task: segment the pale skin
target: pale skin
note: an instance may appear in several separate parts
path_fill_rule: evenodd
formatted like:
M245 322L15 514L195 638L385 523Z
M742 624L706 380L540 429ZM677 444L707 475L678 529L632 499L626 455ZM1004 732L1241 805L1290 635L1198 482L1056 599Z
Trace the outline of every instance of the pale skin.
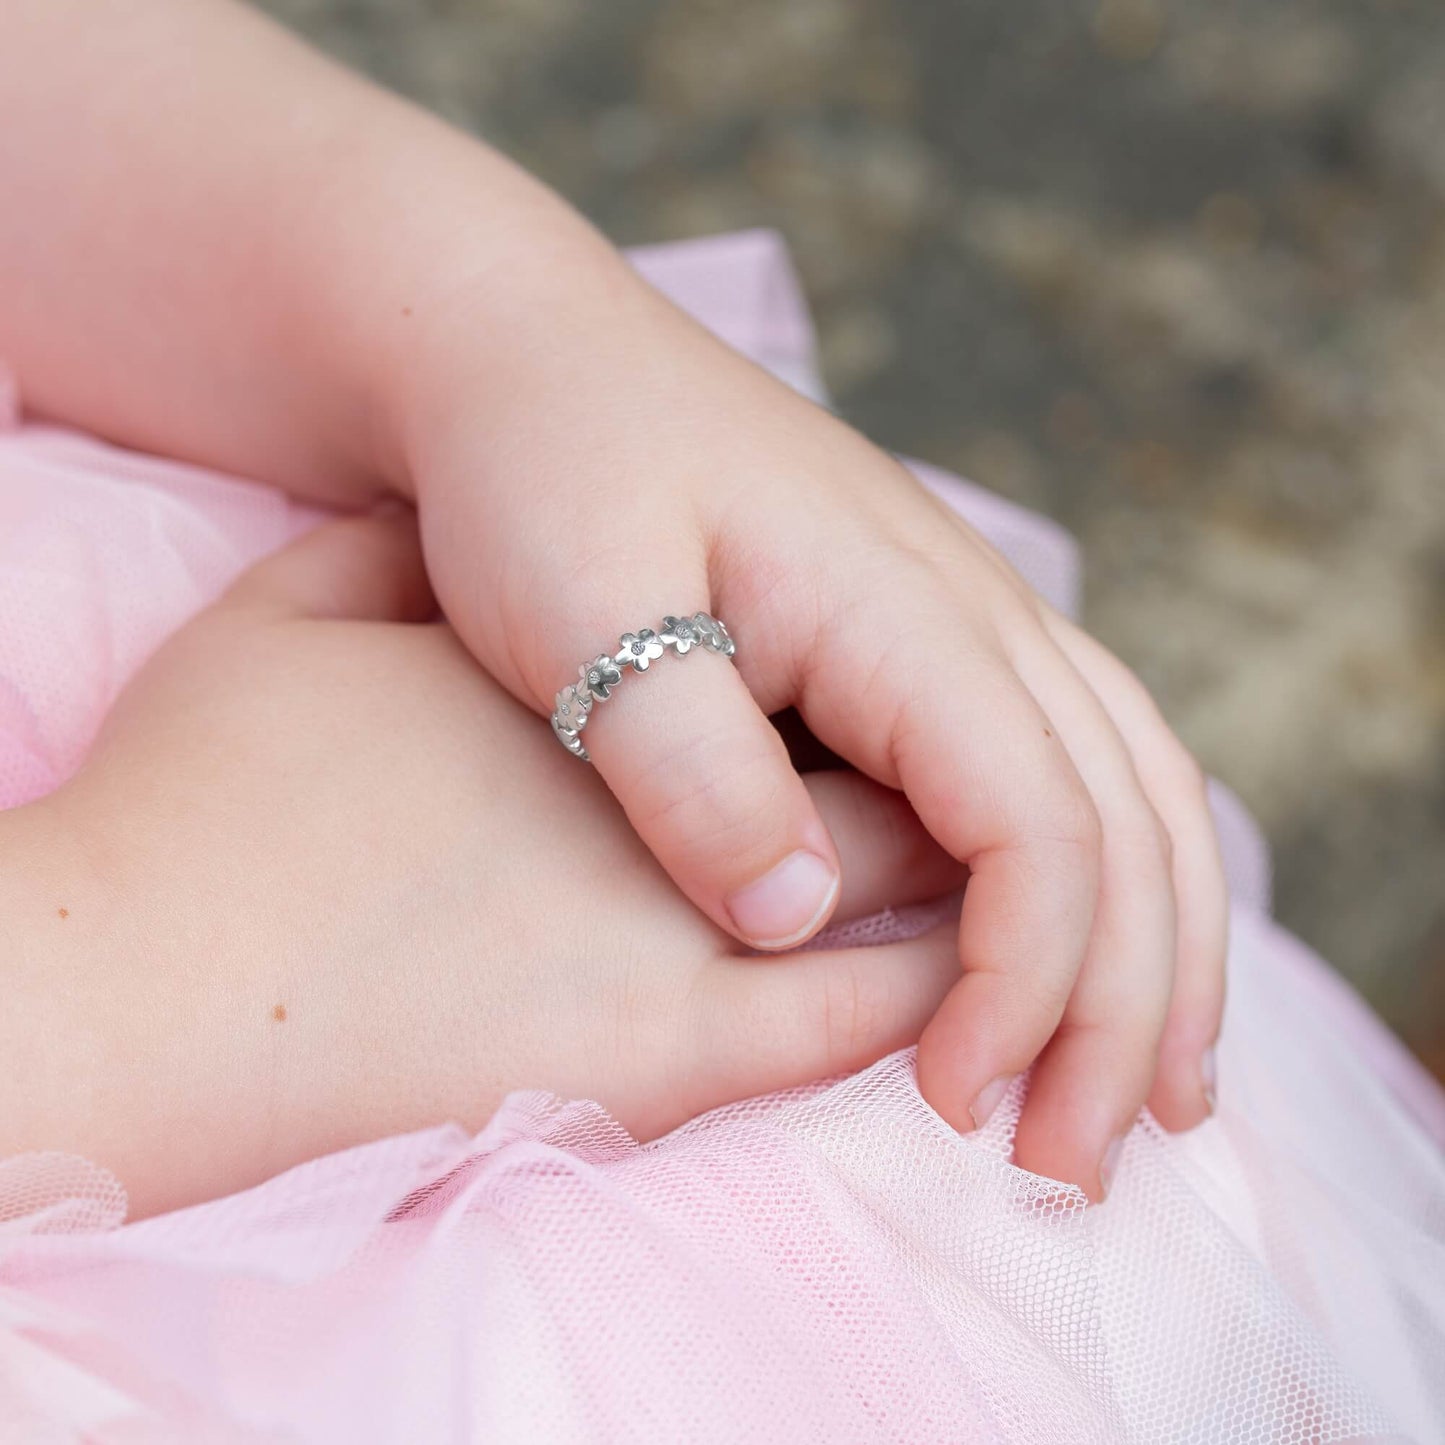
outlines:
M574 788L610 788L642 843L714 929L763 948L798 942L822 928L851 887L841 843L766 718L791 706L833 752L897 797L970 881L955 940L955 980L919 1039L919 1088L949 1124L971 1130L1010 1076L1034 1067L1015 1150L1019 1164L1104 1195L1110 1149L1146 1103L1168 1129L1192 1128L1212 1107L1212 1050L1222 1006L1227 895L1200 772L1125 666L1029 592L996 553L865 440L725 349L635 278L613 250L559 199L490 150L324 61L259 17L219 0L21 0L7 8L0 64L0 275L0 342L32 407L135 446L221 466L345 508L395 493L417 504L430 582L462 644L545 729L555 692L621 631L701 606L724 618L739 642L738 665L668 665L618 694L587 738L596 776L569 760Z
M766 959L751 954L681 897L607 794L436 622L410 518L334 522L254 570L150 660L119 701L83 770L50 798L0 816L0 934L6 941L6 1005L0 1016L6 1097L0 1116L0 1153L66 1148L110 1167L128 1190L133 1218L224 1194L338 1148L452 1119L479 1130L508 1090L534 1087L598 1101L643 1139L721 1103L856 1069L915 1038L957 972L948 924L909 942ZM811 774L805 784L836 839L849 876L837 908L845 919L956 890L963 875L896 794L852 773Z

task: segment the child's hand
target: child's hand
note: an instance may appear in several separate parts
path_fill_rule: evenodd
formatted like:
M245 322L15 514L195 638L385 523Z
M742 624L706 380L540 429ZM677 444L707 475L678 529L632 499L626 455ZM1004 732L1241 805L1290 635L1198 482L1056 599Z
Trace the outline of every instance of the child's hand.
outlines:
M495 365L469 365L483 321L459 298L416 320L424 357L396 385L408 398L407 456L419 498L429 570L445 610L474 654L543 720L582 662L618 648L618 634L703 608L724 619L738 644L736 668L713 659L662 662L594 712L583 740L647 845L686 893L718 926L759 947L785 946L811 935L830 916L840 864L833 840L766 715L795 706L819 739L870 777L905 794L936 841L971 871L958 945L964 974L922 1039L918 1076L928 1099L965 1130L997 1100L998 1082L1038 1061L1017 1143L1022 1165L1100 1191L1109 1148L1147 1101L1167 1127L1191 1127L1209 1110L1210 1052L1221 1012L1227 898L1201 774L1133 676L1112 656L1034 596L999 556L882 452L720 345L642 286L618 277L566 310L561 331ZM582 794L593 780L577 765L569 781ZM497 327L497 297L490 291L481 305Z
M0 222L0 271L26 280L0 290L0 332L31 406L141 447L211 463L343 505L393 487L418 494L434 585L464 642L535 714L543 743L555 693L623 632L701 607L725 618L739 640L738 670L711 659L663 666L610 702L586 735L598 769L664 867L718 926L767 944L805 935L825 920L839 855L763 714L795 703L817 736L874 779L903 790L933 837L972 872L958 946L964 975L921 1041L920 1083L945 1118L966 1129L1008 1076L1039 1060L1017 1142L1020 1163L1098 1189L1109 1148L1145 1100L1170 1128L1203 1118L1222 993L1226 898L1200 775L1127 670L1029 594L985 544L929 500L880 452L718 345L648 290L574 213L503 158L314 57L242 7L188 0L34 0L8 10L0 63L0 192L25 197ZM582 799L594 780L573 766L558 796Z
M444 625L414 625L432 611L410 520L330 525L257 569L157 654L122 697L83 772L47 801L0 816L0 964L6 968L0 1052L6 1063L0 1151L67 1147L114 1168L141 1214L229 1191L336 1147L453 1118L478 1128L508 1089L533 1086L602 1101L632 1130L649 1137L722 1102L856 1068L916 1038L953 974L951 925L912 942L763 963L749 958L676 893L592 774L477 668ZM809 779L810 795L836 838L846 877L838 912L854 916L948 892L963 871L928 839L901 800L863 779L835 773Z

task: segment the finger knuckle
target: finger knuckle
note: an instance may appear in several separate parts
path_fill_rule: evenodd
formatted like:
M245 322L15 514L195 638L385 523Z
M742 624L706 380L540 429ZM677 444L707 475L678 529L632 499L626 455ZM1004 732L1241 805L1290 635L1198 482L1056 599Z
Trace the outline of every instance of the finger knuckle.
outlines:
M776 759L761 748L729 759L726 765L700 755L678 759L674 766L661 768L651 774L640 798L627 808L635 827L646 836L700 840L711 854L730 853L761 835L772 836L766 820L786 817L785 798L789 776Z
M885 1023L885 1011L876 990L864 987L857 967L847 966L829 971L824 988L824 1025L829 1073L837 1073L856 1066L861 1057L869 1052L878 1039Z
M1158 1047L1162 1024L1151 1015L1105 1017L1069 1016L1062 1021L1056 1035L1056 1043L1074 1050L1108 1059L1116 1087L1127 1104L1127 1112L1133 1112L1144 1104L1157 1068Z
M1173 835L1156 812L1151 809L1153 845L1163 862L1166 871L1172 872L1175 856L1175 845Z
M1167 873L1172 867L1174 851L1173 837L1157 811L1146 801L1141 804L1140 814L1137 825L1141 849L1148 855L1161 861Z
M1074 976L1057 976L1042 980L1015 1001L1009 1024L1018 1037L1038 1040L1035 1052L1045 1045L1058 1028L1067 1008L1071 991L1076 981Z
M1134 789L1131 795L1116 801L1111 809L1107 828L1106 849L1115 861L1115 865L1135 880L1151 879L1157 874L1167 875L1172 867L1174 847L1173 837L1159 813L1141 790Z
M1079 784L1068 789L1065 795L1054 803L1051 810L1055 822L1051 832L1057 841L1087 856L1097 856L1102 850L1104 835L1104 824L1098 806L1083 785Z
M976 996L989 1011L1002 1035L1020 1041L1024 1052L1016 1060L1020 1067L1026 1066L1045 1045L1058 1027L1064 1015L1077 978L1076 967L1041 971L1024 979L992 969L977 968L969 970L975 982L982 986Z
M1207 805L1208 777L1203 767L1193 753L1175 739L1169 760L1169 782L1171 787L1184 797L1201 806Z

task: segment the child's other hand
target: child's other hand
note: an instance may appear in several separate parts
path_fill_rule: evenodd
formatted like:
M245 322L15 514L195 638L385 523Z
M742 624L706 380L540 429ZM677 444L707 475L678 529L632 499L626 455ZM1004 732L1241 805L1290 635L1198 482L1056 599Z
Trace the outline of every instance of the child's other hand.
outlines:
M508 1089L536 1086L601 1101L635 1132L650 1137L714 1105L861 1066L915 1039L952 981L951 924L908 943L756 961L679 896L593 774L561 751L549 731L481 672L434 613L409 515L331 524L259 567L167 644L124 693L83 771L50 799L0 817L7 869L0 881L0 932L9 973L0 1048L12 1081L0 1151L67 1147L114 1168L141 1214L230 1191L333 1148L450 1119L479 1127ZM838 912L844 917L947 894L964 876L895 795L853 774L810 777L807 796L831 829L846 871Z
M587 749L642 838L689 898L721 928L759 947L802 940L827 921L839 850L766 715L795 706L819 740L871 778L903 793L935 840L971 873L958 942L962 976L921 1040L918 1078L928 1100L956 1127L971 1129L1010 1078L1037 1062L1016 1148L1021 1165L1102 1193L1111 1147L1146 1102L1169 1128L1194 1126L1210 1109L1211 1053L1222 1005L1227 896L1201 772L1125 666L1032 594L994 550L867 441L730 352L638 283L619 278L553 313L555 333L508 352L494 337L527 333L500 316L494 283L473 315L462 296L415 320L419 342L405 378L405 459L419 497L429 570L446 612L476 657L544 720L582 662L617 647L619 633L704 608L725 620L738 643L737 665L670 660L627 685L589 720ZM587 794L590 770L578 765L559 786Z
M984 543L935 505L880 452L725 349L649 290L581 219L510 162L314 56L241 6L166 3L80 6L45 0L6 9L0 76L7 100L0 194L24 197L0 222L0 273L26 282L0 287L0 330L31 407L133 445L272 481L315 500L352 504L391 487L419 498L430 573L449 617L474 655L545 724L557 691L621 632L703 607L736 630L740 665L671 664L621 693L587 733L597 768L656 857L709 919L738 937L777 943L823 924L839 852L763 714L796 703L815 734L864 773L904 793L933 837L972 873L958 944L963 977L921 1042L920 1084L945 1118L965 1129L1006 1077L1038 1061L1017 1142L1020 1163L1100 1191L1100 1164L1145 1099L1170 1128L1201 1120L1222 992L1226 897L1199 772L1122 666L1032 597ZM573 770L559 796L581 797L593 782L557 749ZM115 156L128 178L118 216ZM771 871L799 853L819 861Z

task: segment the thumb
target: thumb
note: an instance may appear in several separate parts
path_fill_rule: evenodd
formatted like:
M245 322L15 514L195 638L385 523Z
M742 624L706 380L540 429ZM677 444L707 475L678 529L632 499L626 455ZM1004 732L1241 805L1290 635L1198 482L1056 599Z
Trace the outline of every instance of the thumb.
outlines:
M326 522L245 573L221 600L220 606L263 610L313 618L415 622L429 621L437 611L423 561L414 511L404 508Z
M725 655L688 633L689 612L676 632L657 620L652 637L639 633L601 642L597 655L612 656L621 680L607 687L608 697L592 701L577 735L641 838L686 895L719 926L755 949L784 949L805 941L826 923L838 899L841 875L835 846L779 735L751 695L743 672ZM738 640L738 657L747 665L745 638ZM569 681L569 670L559 669L559 683Z

